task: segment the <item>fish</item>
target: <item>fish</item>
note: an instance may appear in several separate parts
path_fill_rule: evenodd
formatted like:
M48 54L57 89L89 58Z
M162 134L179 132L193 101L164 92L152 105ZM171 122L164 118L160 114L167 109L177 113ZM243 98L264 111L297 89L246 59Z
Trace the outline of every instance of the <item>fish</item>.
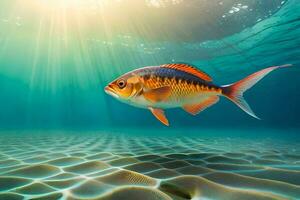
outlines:
M279 68L283 68L291 66L290 64L269 67L256 72L250 75L245 78L234 83L220 86L213 83L211 76L193 65L184 63L173 63L156 66L150 66L136 69L121 76L110 83L104 88L105 92L115 98L124 103L140 108L148 109L160 122L169 127L169 123L164 110L172 108L181 108L188 113L192 115L196 115L218 102L220 97L225 97L231 101L248 114L256 119L260 119L252 110L244 98L242 94L252 87L264 77L271 72Z

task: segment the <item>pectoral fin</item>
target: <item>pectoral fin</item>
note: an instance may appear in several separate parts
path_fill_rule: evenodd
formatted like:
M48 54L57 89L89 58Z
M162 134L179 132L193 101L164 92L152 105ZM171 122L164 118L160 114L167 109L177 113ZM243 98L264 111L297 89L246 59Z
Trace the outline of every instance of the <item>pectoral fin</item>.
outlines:
M166 100L168 99L171 93L171 88L168 86L164 86L159 88L153 89L146 91L143 92L144 98L153 103L155 103Z
M197 104L189 105L187 105L183 106L183 109L187 112L193 115L196 115L207 108L218 102L219 98L218 96L210 96L212 97L208 97L203 100Z
M160 109L149 107L150 110L155 117L161 122L167 126L169 126L169 124L168 120L165 115L163 110L161 109Z

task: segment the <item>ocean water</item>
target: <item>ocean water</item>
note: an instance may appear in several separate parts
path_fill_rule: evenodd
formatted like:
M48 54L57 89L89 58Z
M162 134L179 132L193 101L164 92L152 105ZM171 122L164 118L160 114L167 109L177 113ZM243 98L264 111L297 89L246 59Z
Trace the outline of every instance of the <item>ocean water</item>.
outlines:
M178 0L1 0L0 5L0 199L117 199L163 199L235 200L254 199L300 199L300 105L300 78L300 4L298 0L201 0L197 1ZM245 93L246 100L261 120L257 120L249 116L225 98L196 116L189 115L181 109L165 110L171 126L166 127L156 120L149 111L124 104L105 94L104 87L118 76L136 68L177 62L191 63L212 76L215 84L221 85L233 83L261 69L271 66L290 64L294 66L274 71Z

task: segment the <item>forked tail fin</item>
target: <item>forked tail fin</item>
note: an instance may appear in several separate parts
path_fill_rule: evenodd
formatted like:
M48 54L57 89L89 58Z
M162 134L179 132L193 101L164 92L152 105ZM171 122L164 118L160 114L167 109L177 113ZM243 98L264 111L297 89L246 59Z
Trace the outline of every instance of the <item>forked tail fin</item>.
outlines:
M287 64L285 65L279 66L275 66L264 69L252 74L249 76L235 83L228 85L226 85L222 86L223 90L223 95L225 96L247 113L253 117L259 119L252 110L248 104L243 97L243 93L249 89L253 86L264 77L275 69L287 67L291 66L291 64Z

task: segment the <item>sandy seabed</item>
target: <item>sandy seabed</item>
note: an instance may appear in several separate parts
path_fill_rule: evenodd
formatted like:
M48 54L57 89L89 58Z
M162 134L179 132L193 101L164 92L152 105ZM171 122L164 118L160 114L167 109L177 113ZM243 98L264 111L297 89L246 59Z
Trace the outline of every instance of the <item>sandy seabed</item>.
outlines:
M202 200L267 200L300 199L300 153L299 140L286 141L278 139L267 138L263 139L248 139L229 137L216 137L212 138L173 136L166 137L117 135L106 133L62 133L27 134L17 133L0 133L0 200L21 199L89 199L114 200L183 200L187 199Z

